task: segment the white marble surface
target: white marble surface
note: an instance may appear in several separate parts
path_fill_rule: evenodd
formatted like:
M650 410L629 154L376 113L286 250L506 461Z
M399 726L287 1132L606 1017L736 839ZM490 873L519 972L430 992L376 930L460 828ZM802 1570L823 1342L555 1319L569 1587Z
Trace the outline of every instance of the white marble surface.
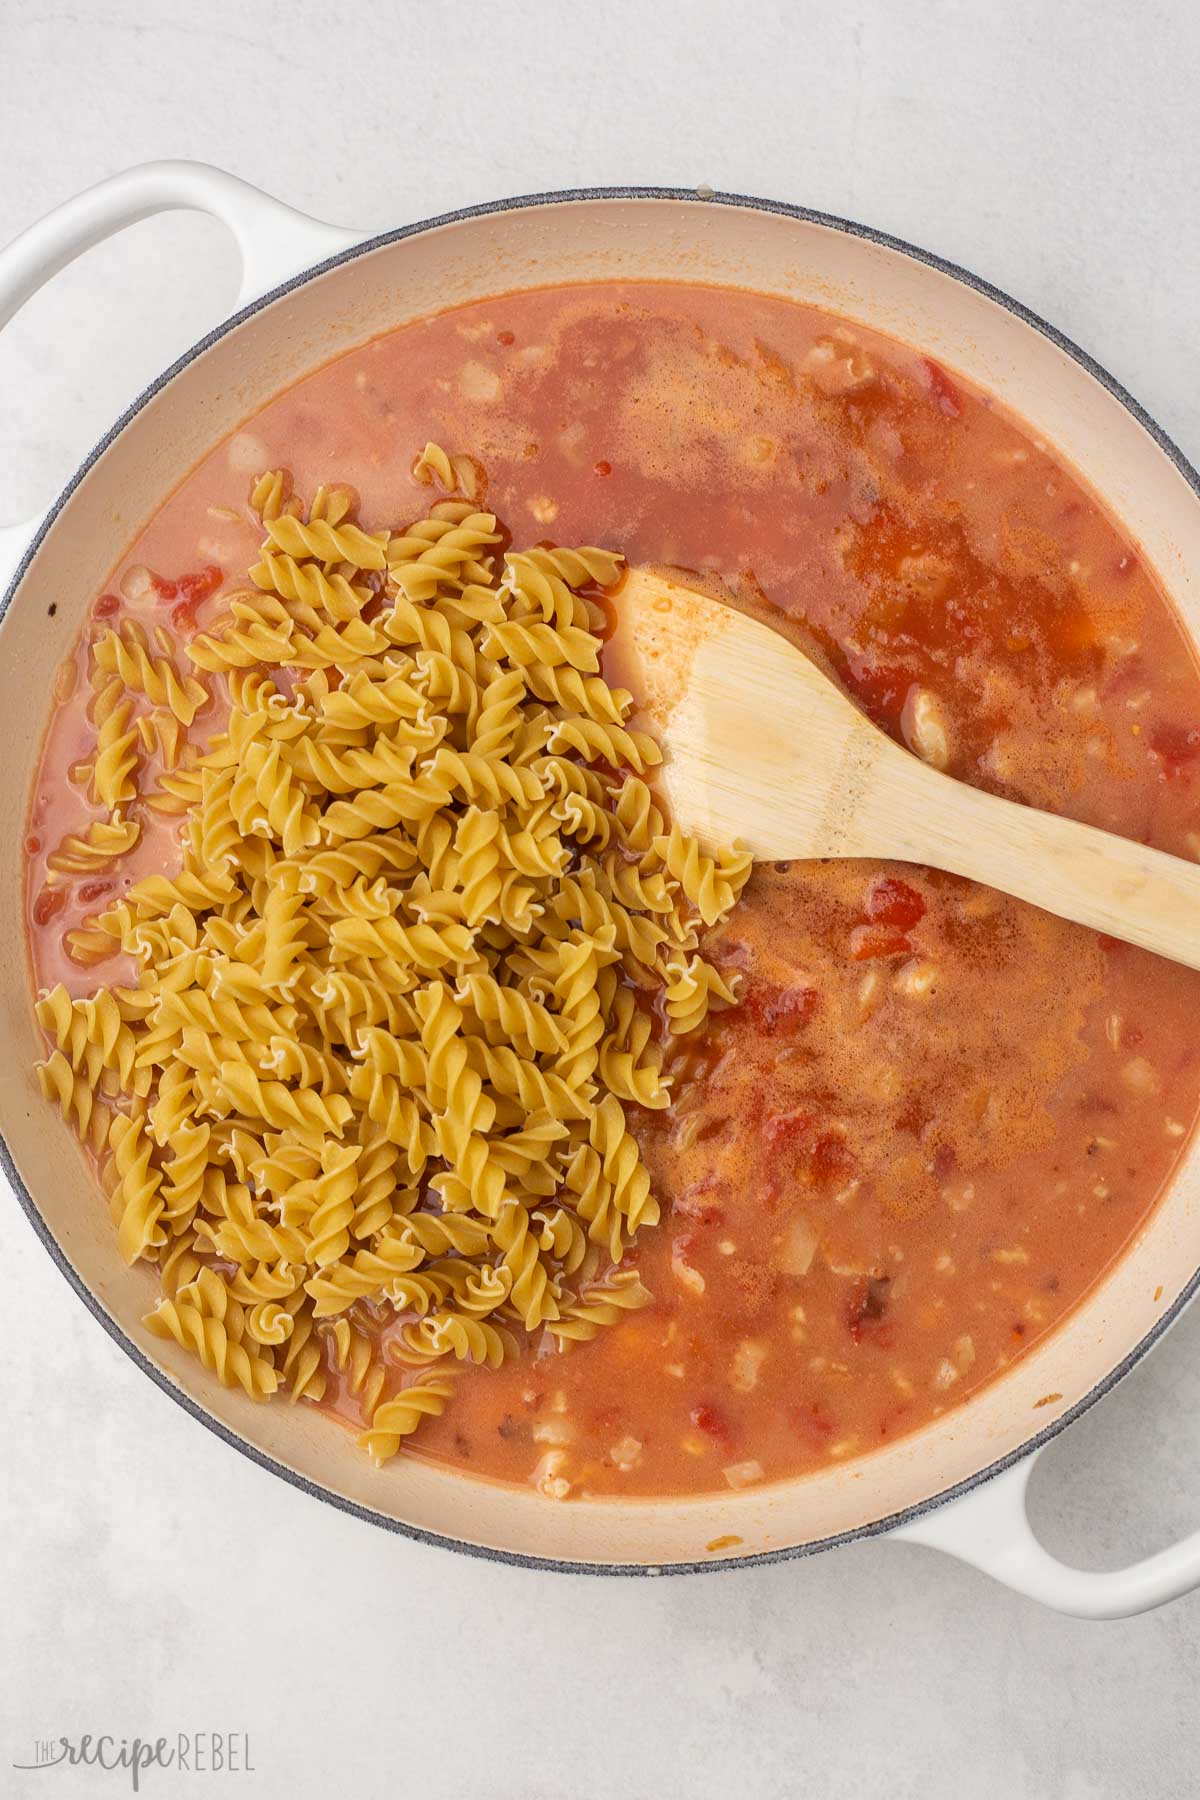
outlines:
M636 1583L524 1574L396 1541L317 1505L236 1457L149 1386L75 1301L8 1197L0 1193L0 1368L0 1794L81 1796L129 1791L115 1774L10 1771L40 1736L61 1732L249 1731L255 1775L145 1778L144 1793L375 1796L442 1792L507 1800L654 1800L707 1795L1164 1800L1197 1792L1199 1597L1125 1625L1089 1626L1050 1616L929 1552L881 1543L751 1574ZM845 5L496 0L490 5L190 3L0 3L6 94L0 113L0 242L77 188L138 159L174 154L215 160L325 218L380 228L481 198L578 183L703 181L847 213L939 250L1007 287L1095 352L1198 459L1200 416L1196 323L1200 238L1192 149L1200 17L1186 0L846 1ZM0 510L11 520L35 511L139 385L216 318L235 290L235 256L214 223L178 216L138 227L64 274L0 339ZM1194 1313L1131 1379L1052 1449L1035 1477L1035 1520L1052 1548L1083 1563L1112 1566L1200 1523L1200 1313Z

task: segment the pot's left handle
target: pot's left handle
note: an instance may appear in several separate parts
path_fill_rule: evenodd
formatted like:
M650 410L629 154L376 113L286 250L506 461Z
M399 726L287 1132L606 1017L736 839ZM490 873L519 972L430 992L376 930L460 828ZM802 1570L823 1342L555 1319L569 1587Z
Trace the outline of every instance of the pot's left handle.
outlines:
M365 234L323 223L283 203L230 173L197 161L167 160L138 165L87 189L46 215L0 252L0 329L42 285L87 249L128 226L167 210L200 210L217 218L231 230L241 252L242 272L238 309L308 267L360 242ZM0 528L0 592L15 572L37 528L38 520Z

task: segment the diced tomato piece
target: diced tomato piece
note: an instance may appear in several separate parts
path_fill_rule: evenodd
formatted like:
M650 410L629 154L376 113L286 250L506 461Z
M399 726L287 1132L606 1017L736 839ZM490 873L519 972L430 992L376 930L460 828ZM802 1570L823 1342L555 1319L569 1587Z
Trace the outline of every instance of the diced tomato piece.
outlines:
M65 893L60 889L43 888L33 905L32 914L34 924L41 927L46 924L65 906Z
M771 983L756 983L751 986L742 1003L744 1013L767 1032L795 1033L802 1029L813 1015L819 1000L818 990L809 986L783 988Z
M860 961L891 957L911 953L912 946L908 938L891 927L880 924L865 924L853 928L850 939L850 950L853 960Z
M31 855L35 855L42 849L42 841L40 837L35 834L29 834L25 840L25 849L27 854Z
M954 1146L950 1144L939 1144L934 1151L932 1162L934 1175L941 1178L949 1176L956 1166L957 1156Z
M497 333L497 342L506 347L512 345L515 341L515 334L509 330L502 330Z
M675 1199L672 1208L673 1214L680 1215L704 1225L722 1224L725 1216L722 1207L703 1196L720 1189L723 1185L716 1176L709 1176L687 1186ZM691 1237L674 1240L684 1251L691 1247Z
M872 666L859 671L848 671L846 679L852 694L857 699L868 716L884 727L898 727L908 693L913 683L911 674L906 670L884 666Z
M1135 653L1122 658L1111 674L1105 678L1100 688L1101 697L1105 702L1121 697L1128 697L1144 688L1150 673L1143 655Z
M197 603L210 597L220 585L223 578L222 568L215 564L208 564L198 571L182 575L175 584L179 595L183 600Z
M703 1143L725 1135L728 1127L729 1121L726 1115L715 1114L703 1120L696 1130L695 1135L692 1141L696 1143Z
M817 1139L812 1151L811 1161L813 1172L818 1180L824 1181L846 1178L854 1167L854 1157L843 1137L835 1133L825 1133Z
M607 460L601 459L594 464L594 471L595 475L601 478L606 478L610 476L612 472L612 466Z
M158 600L175 599L178 593L178 586L177 582L150 572L150 584Z
M95 879L82 885L78 891L78 899L86 904L94 901L113 890L114 883L107 879Z
M93 615L98 618L112 617L119 609L121 604L119 596L109 593L105 593L98 598L93 608Z
M834 1420L830 1419L819 1402L792 1407L788 1411L789 1421L800 1435L816 1446L824 1446L832 1436L836 1427Z
M691 1421L695 1428L719 1442L727 1442L730 1435L729 1424L723 1412L712 1404L700 1404L693 1408L690 1415Z
M1187 765L1200 756L1200 729L1183 727L1175 724L1164 723L1152 727L1147 738L1151 751L1160 759L1164 776L1168 779L1176 778Z
M847 1309L847 1322L850 1335L856 1343L861 1341L864 1332L870 1330L875 1341L880 1341L878 1331L887 1313L890 1277L871 1277L855 1285Z
M934 1115L929 1094L912 1093L896 1116L896 1130L909 1132L913 1137L919 1137Z
M940 365L928 357L921 359L929 379L930 387L939 409L948 416L957 417L961 412L961 393L957 385Z
M873 882L867 892L865 907L867 918L874 922L896 927L901 931L909 931L923 918L927 910L925 900L918 891L897 877L884 876Z
M777 1211L783 1198L784 1191L779 1181L773 1176L763 1176L757 1184L757 1194L764 1209L771 1212Z
M817 1116L813 1113L800 1108L790 1112L767 1115L762 1127L762 1136L767 1146L777 1149L795 1145L810 1136L817 1122Z

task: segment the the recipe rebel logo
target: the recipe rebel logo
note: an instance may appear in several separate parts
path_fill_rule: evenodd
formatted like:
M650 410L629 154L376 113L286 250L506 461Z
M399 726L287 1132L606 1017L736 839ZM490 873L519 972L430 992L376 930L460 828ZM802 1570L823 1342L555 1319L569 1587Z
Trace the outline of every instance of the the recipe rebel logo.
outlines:
M143 1777L154 1771L219 1775L255 1774L248 1732L201 1731L159 1736L155 1739L86 1733L73 1738L63 1735L36 1739L31 1757L11 1762L14 1770L38 1771L68 1768L88 1768L109 1773L125 1771L132 1792L140 1793Z

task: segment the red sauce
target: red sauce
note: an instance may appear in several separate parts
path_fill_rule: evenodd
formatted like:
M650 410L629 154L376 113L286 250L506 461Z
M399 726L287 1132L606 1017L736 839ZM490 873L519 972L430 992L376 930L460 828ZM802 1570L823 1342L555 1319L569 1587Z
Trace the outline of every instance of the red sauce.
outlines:
M672 1110L637 1121L665 1218L636 1251L655 1304L565 1355L544 1346L497 1371L470 1370L444 1417L427 1421L408 1452L517 1482L536 1478L551 1445L573 1492L686 1492L799 1474L914 1430L997 1375L1059 1323L1126 1247L1171 1177L1198 1110L1200 977L954 878L921 869L833 863L762 866L709 952L744 983L744 1002L678 1058ZM961 779L1185 855L1200 854L1200 683L1192 653L1152 573L1095 496L1019 422L928 357L811 309L725 290L625 284L523 293L456 310L363 346L283 394L201 464L144 530L90 612L202 628L255 557L259 533L245 504L253 474L283 465L303 492L333 480L356 489L365 527L421 514L430 496L410 476L414 449L430 439L477 457L489 474L486 500L524 541L610 544L635 561L678 565L725 582L741 604L824 658L874 719ZM87 991L96 978L63 957L62 934L97 904L86 878L46 879L46 855L95 814L67 774L88 749L82 664L66 671L30 816L29 903L36 977ZM146 835L121 877L174 865L174 826L145 812ZM331 1381L330 1404L351 1419L356 1404Z

